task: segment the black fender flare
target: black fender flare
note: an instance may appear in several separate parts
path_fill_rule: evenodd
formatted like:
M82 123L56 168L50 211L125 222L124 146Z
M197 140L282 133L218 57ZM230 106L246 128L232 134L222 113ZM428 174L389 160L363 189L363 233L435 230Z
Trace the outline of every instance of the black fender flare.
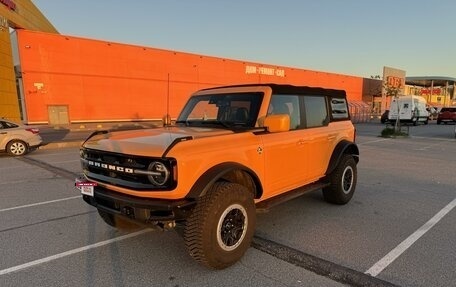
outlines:
M352 154L354 157L356 163L360 162L359 161L359 150L357 146L354 142L352 142L345 140L343 140L337 144L332 154L325 174L328 175L332 173L339 163L341 158L343 154Z
M255 172L249 168L245 166L235 162L225 162L212 167L201 175L192 187L186 197L187 198L195 199L205 195L212 185L226 175L233 171L239 170L246 173L250 176L253 187L254 197L259 198L263 191L262 187L261 182Z

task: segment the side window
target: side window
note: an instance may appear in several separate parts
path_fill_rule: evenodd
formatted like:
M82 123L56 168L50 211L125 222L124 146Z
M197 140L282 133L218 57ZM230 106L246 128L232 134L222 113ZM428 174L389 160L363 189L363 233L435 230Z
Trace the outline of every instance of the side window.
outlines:
M317 127L327 125L328 121L328 115L326 102L326 98L321 96L304 96L305 115L306 121L306 128Z
M4 129L10 128L14 128L18 127L18 125L11 123L5 122L1 122L0 127L2 124L2 128L6 128Z
M331 115L334 120L345 120L349 119L348 107L347 102L345 98L331 98L330 101L331 111Z
M299 106L299 97L296 95L280 95L276 94L272 96L270 106L269 104L268 114L288 114L290 117L290 130L298 129L301 125L301 118Z

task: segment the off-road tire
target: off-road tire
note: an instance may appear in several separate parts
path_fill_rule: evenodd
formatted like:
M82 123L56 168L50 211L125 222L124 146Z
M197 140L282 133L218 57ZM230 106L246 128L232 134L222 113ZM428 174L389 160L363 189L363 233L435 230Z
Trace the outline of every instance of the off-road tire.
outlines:
M326 201L331 203L338 204L342 205L348 203L351 199L354 193L356 187L357 177L357 168L356 163L352 155L344 154L341 159L337 167L329 176L330 186L323 188L323 196Z
M222 269L230 266L239 260L244 254L249 247L254 233L256 218L256 214L254 202L253 193L243 186L238 184L227 182L217 182L210 189L207 194L198 199L198 202L189 218L187 220L184 231L184 240L190 255L197 261L210 268L217 269Z
M134 229L138 227L138 225L134 224L134 223L115 215L106 212L98 209L98 213L105 223L117 229L124 230L130 230Z
M26 143L20 140L12 140L12 141L8 143L6 149L8 153L9 154L13 156L21 156L27 153L28 151L28 147Z

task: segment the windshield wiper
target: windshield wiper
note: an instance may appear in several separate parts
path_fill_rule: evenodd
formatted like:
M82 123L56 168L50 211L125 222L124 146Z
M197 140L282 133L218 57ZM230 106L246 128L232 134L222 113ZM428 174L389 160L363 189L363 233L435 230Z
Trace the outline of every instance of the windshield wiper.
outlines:
M226 122L218 120L209 120L207 121L201 121L200 123L204 124L215 125L220 125L226 128L231 128L232 126Z

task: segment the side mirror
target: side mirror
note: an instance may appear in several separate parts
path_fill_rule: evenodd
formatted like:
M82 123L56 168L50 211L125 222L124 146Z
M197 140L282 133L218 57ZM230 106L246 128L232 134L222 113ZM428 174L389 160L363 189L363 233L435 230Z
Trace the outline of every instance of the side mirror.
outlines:
M276 115L271 115L267 116L264 120L264 127L266 127L268 131L272 133L289 131L290 127L290 116L286 114L274 114Z

